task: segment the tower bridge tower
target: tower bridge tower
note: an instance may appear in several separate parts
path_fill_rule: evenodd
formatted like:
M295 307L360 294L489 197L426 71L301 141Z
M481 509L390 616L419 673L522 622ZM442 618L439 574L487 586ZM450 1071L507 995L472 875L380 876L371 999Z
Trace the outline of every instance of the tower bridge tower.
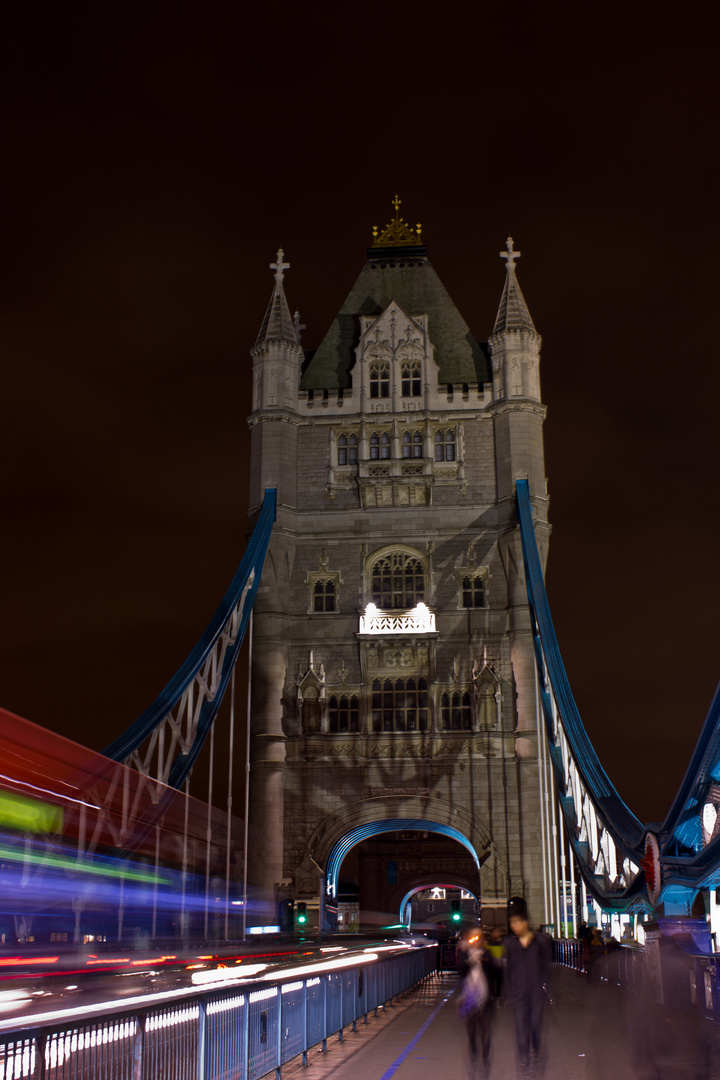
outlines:
M335 897L344 856L371 836L373 851L397 842L384 896L399 897L420 883L473 883L486 921L502 921L508 895L525 894L535 919L543 921L541 803L532 640L513 493L516 479L528 478L543 558L549 541L539 371L540 340L517 279L513 241L507 241L505 281L495 325L485 346L476 340L430 264L420 231L405 224L396 198L393 220L373 236L366 264L317 350L304 353L286 298L284 252L276 255L272 298L253 351L251 517L257 512L266 487L278 488L277 518L254 612L250 789L252 834L263 839L251 852L250 875L272 916L278 900L288 896L322 907ZM421 843L405 866L396 838L426 836L437 863L423 867ZM455 863L437 852L440 839L459 854Z

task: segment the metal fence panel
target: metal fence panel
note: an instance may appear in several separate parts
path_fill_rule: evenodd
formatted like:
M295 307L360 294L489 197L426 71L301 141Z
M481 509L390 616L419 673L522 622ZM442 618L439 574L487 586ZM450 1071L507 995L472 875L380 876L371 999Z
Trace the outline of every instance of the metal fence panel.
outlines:
M127 1019L121 1018L51 1032L34 1046L32 1071L8 1073L9 1076L30 1076L41 1075L40 1065L43 1060L45 1080L122 1080L131 1076L134 1047L138 1025L135 1017Z
M149 1011L146 1015L143 1060L143 1080L154 1080L161 1077L165 1080L196 1080L197 1074L199 1004L175 1005Z
M210 1001L207 1006L206 1033L207 1050L206 1055L207 1064L206 1069L207 1076L219 1080L242 1080L244 1073L244 1033L247 1004L245 995L236 993L227 994Z
M248 1068L247 1075L250 1080L255 1080L276 1067L278 1048L278 988L274 986L251 992L249 996L248 1049Z
M319 1043L325 1036L324 1010L325 992L325 980L320 977L306 980L307 1035L307 1048Z
M365 986L366 984L365 998L366 1008L368 1011L373 1010L377 1007L378 1003L377 975L378 971L378 964L368 965L365 971Z
M281 1039L281 1064L285 1063L307 1049L305 1042L305 985L304 980L291 983L287 983L282 986L281 1011L282 1034Z
M325 976L327 997L327 1010L326 1014L327 1020L326 1035L331 1035L339 1031L342 1026L342 998L343 978L342 974L330 973Z
M356 1005L356 971L348 969L340 975L342 988L341 999L341 1024L343 1028L354 1022L357 1018Z

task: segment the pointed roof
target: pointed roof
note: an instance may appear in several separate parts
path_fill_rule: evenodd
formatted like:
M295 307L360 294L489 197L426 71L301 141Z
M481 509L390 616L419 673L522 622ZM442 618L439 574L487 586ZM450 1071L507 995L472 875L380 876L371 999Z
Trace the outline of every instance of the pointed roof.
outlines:
M388 258L381 262L369 261L363 269L320 345L310 359L301 379L302 389L348 388L351 384L351 369L355 362L355 349L360 339L360 315L381 315L393 300L410 316L426 314L429 318L429 337L435 348L434 356L439 368L439 381L443 383L483 383L490 379L487 357L427 259L407 260L399 258Z
M397 196L393 202L395 217L381 233L375 227L373 243L367 251L368 260L317 350L310 355L301 379L301 388L307 390L347 388L351 385L356 346L360 339L360 316L381 315L393 300L408 316L428 315L430 336L439 370L438 376L441 383L482 383L491 379L486 352L474 336L428 260L420 235L420 225L413 230L398 216L400 201Z
M520 257L521 253L513 249L513 239L509 236L506 242L506 252L501 252L499 256L506 260L506 279L493 331L493 336L506 331L516 331L527 330L537 334L524 297L516 276L514 260Z
M283 280L284 271L290 268L290 264L283 262L284 251L281 247L277 252L276 261L270 265L270 269L275 270L275 279L274 290L264 318L255 344L255 348L269 341L287 341L297 345L298 339L293 319L290 313L284 291Z

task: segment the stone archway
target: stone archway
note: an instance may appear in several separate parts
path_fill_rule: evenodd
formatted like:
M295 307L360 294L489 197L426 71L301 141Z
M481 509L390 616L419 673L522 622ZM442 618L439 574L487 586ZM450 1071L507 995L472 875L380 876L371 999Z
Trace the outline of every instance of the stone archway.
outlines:
M296 885L304 895L333 894L336 877L345 854L365 837L402 828L442 833L460 842L472 856L478 869L478 876L467 880L468 892L477 893L479 882L483 904L498 908L505 907L509 893L508 870L498 856L497 848L486 825L473 815L442 800L418 795L399 796L393 795L361 800L347 805L324 818L311 835L302 860L295 872ZM334 880L328 881L329 871ZM458 880L458 885L467 886Z
M408 896L419 891L435 887L438 883L439 877L438 873L426 873L407 880L394 891L392 896L393 910L397 909L400 913L402 904L407 900ZM446 883L456 887L472 894L480 903L481 899L481 891L478 877L454 872L451 876L453 880Z
M347 805L324 818L314 831L307 845L306 854L319 869L326 873L329 858L333 850L347 835L363 826L380 826L389 822L417 822L412 827L433 831L433 826L442 826L447 835L453 835L474 853L477 864L481 864L494 847L492 838L486 826L465 810L454 807L443 800L417 795L403 796L391 795L361 800Z

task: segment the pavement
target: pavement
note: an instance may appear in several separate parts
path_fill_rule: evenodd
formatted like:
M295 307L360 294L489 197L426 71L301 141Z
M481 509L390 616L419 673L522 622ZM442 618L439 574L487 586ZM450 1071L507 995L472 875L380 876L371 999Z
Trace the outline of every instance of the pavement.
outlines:
M532 1075L539 1080L707 1080L720 1077L720 1032L713 1026L690 1017L667 1016L658 1011L642 1009L637 995L606 983L588 984L585 976L555 966L551 991L552 1003L546 1008L543 1051ZM435 976L425 984L357 1026L357 1032L345 1029L342 1042L334 1035L325 1054L316 1047L309 1052L307 1069L297 1060L283 1067L283 1080L454 1080L519 1080L523 1076L517 1060L513 1014L509 1007L495 1009L489 1069L469 1062L465 1024L457 1018L454 996L458 985L457 975L446 973Z

